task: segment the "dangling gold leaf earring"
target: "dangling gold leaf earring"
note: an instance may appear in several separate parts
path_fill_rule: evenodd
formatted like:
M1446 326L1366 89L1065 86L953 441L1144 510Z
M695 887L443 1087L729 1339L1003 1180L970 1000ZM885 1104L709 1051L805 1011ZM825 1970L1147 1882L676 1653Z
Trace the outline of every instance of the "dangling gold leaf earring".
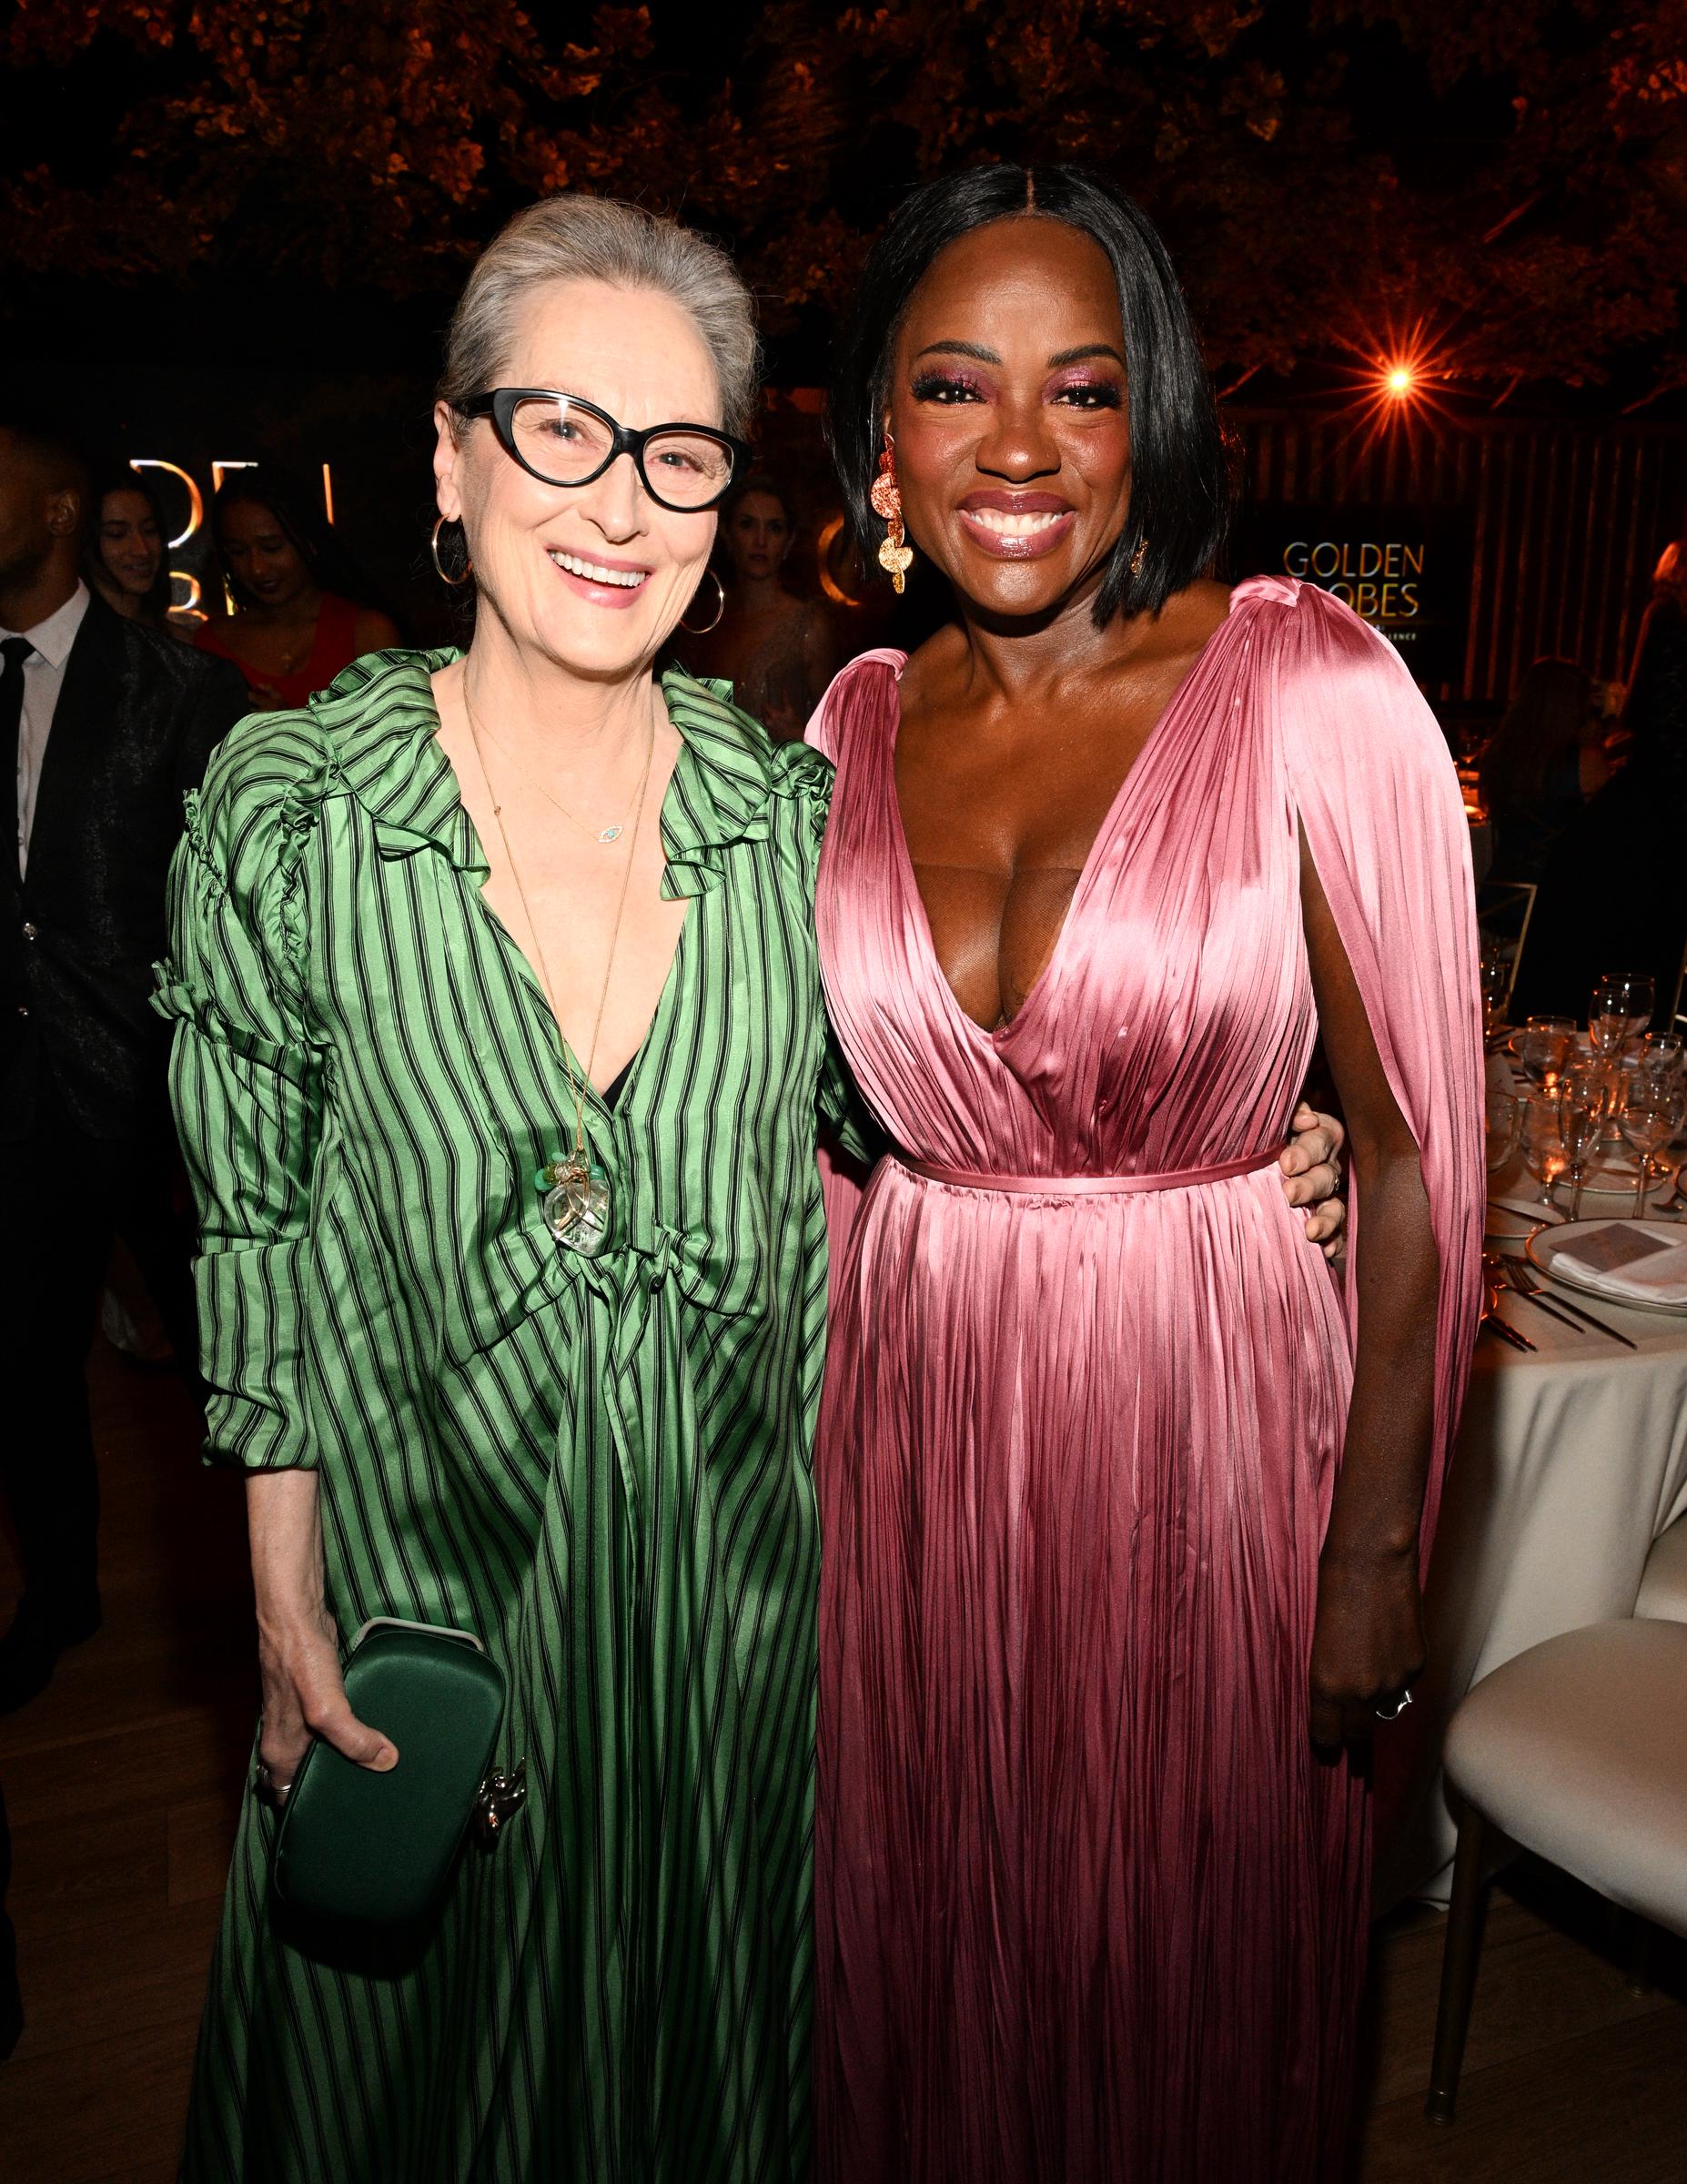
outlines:
M1132 556L1128 565L1128 573L1133 580L1140 575L1147 549L1148 542L1146 537L1140 541Z
M894 441L887 428L878 471L871 486L869 497L873 509L887 525L887 536L879 548L878 561L890 576L895 594L904 593L905 572L914 560L912 550L905 544L901 497L894 472Z

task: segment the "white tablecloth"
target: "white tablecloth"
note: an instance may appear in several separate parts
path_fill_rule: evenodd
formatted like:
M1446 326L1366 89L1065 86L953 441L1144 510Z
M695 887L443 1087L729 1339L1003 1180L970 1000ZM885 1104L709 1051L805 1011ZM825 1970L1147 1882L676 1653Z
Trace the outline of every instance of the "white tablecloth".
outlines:
M1581 1299L1588 1308L1641 1345L1634 1353L1594 1332L1576 1334L1517 1296L1504 1298L1502 1315L1539 1347L1533 1356L1516 1351L1488 1334L1480 1339L1465 1413L1446 1487L1425 1603L1428 1666L1402 1724L1410 1783L1380 1841L1376 1895L1381 1909L1410 1896L1447 1901L1456 1832L1438 1761L1446 1724L1466 1691L1500 1663L1551 1635L1631 1613L1651 1542L1687 1509L1687 1320ZM1494 1182L1500 1195L1524 1199L1538 1187L1514 1169Z

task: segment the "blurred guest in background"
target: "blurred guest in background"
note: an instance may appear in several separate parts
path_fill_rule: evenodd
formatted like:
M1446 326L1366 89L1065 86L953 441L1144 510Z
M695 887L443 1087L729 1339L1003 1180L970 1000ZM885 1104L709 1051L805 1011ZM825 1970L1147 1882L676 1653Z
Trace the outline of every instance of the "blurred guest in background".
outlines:
M212 611L197 639L200 648L233 661L246 679L252 704L258 710L299 707L356 658L398 644L400 634L389 616L353 596L361 587L307 492L282 470L266 464L226 477L214 500L211 528L234 612L223 613L210 586L206 602Z
M1687 743L1687 534L1667 546L1654 572L1652 595L1642 625L1622 713L1621 728L1632 740L1636 754L1671 750L1678 756Z
M1488 876L1496 881L1538 883L1552 846L1589 797L1604 786L1614 770L1601 745L1602 723L1595 707L1593 683L1589 673L1572 661L1543 657L1527 670L1499 729L1482 757L1480 777L1482 797L1495 831L1494 863Z
M1606 969L1632 970L1652 975L1660 1020L1667 1020L1680 982L1687 935L1687 864L1681 852L1682 819L1687 811L1687 537L1667 547L1654 573L1652 596L1642 622L1621 723L1627 739L1628 761L1568 826L1547 861L1511 1006L1512 1020L1546 1010L1584 1016L1593 982Z
M149 1283L182 1360L196 1356L187 1236L172 1216L173 1140L165 1097L166 1035L150 1010L153 961L164 953L164 886L169 858L182 830L182 792L197 781L212 746L245 708L240 678L96 598L78 574L81 532L91 500L87 474L71 446L20 412L0 418L0 736L16 781L16 853L6 860L0 1034L0 1164L6 1212L0 1325L10 1422L0 1441L0 1485L19 1541L24 1597L0 1648L0 1713L17 1707L46 1684L59 1653L97 1628L97 1483L84 1373L97 1294L114 1233L122 1235Z
M128 464L114 463L96 472L92 489L93 520L87 527L82 561L84 580L116 612L159 630L167 629L171 591L168 565L168 534L154 489Z
M685 635L677 649L692 672L732 682L735 703L762 723L775 741L798 740L840 662L830 618L819 602L801 599L786 588L782 576L799 531L792 500L780 484L765 474L753 474L731 497L722 510L715 564L724 563L719 621ZM694 612L699 623L706 621L710 586L706 580Z

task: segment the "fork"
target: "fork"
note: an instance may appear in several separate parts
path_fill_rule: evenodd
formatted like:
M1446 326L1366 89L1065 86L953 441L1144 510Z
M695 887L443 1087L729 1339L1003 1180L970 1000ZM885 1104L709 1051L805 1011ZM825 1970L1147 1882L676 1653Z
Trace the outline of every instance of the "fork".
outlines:
M1581 1334L1589 1330L1553 1300L1539 1293L1537 1289L1527 1286L1524 1276L1511 1265L1503 1262L1497 1270L1506 1289L1535 1306L1571 1331Z
M1510 1289L1579 1332L1590 1327L1634 1351L1640 1347L1633 1340L1570 1299L1542 1293L1545 1286L1529 1262L1512 1255L1500 1255Z

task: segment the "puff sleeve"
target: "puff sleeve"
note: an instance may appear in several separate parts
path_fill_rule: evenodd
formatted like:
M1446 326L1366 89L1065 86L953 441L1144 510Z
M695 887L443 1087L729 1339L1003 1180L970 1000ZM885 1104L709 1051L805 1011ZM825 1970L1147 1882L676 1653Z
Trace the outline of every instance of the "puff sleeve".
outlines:
M312 1177L322 1125L324 1067L304 1025L301 859L314 824L325 769L308 721L286 714L243 722L213 759L204 791L186 797L187 827L171 865L167 906L170 956L158 966L154 1007L174 1026L170 1071L171 1103L200 1218L196 1274L202 1369L208 1390L207 1459L252 1470L314 1467L316 1460L302 1381L302 1344L309 1302Z

